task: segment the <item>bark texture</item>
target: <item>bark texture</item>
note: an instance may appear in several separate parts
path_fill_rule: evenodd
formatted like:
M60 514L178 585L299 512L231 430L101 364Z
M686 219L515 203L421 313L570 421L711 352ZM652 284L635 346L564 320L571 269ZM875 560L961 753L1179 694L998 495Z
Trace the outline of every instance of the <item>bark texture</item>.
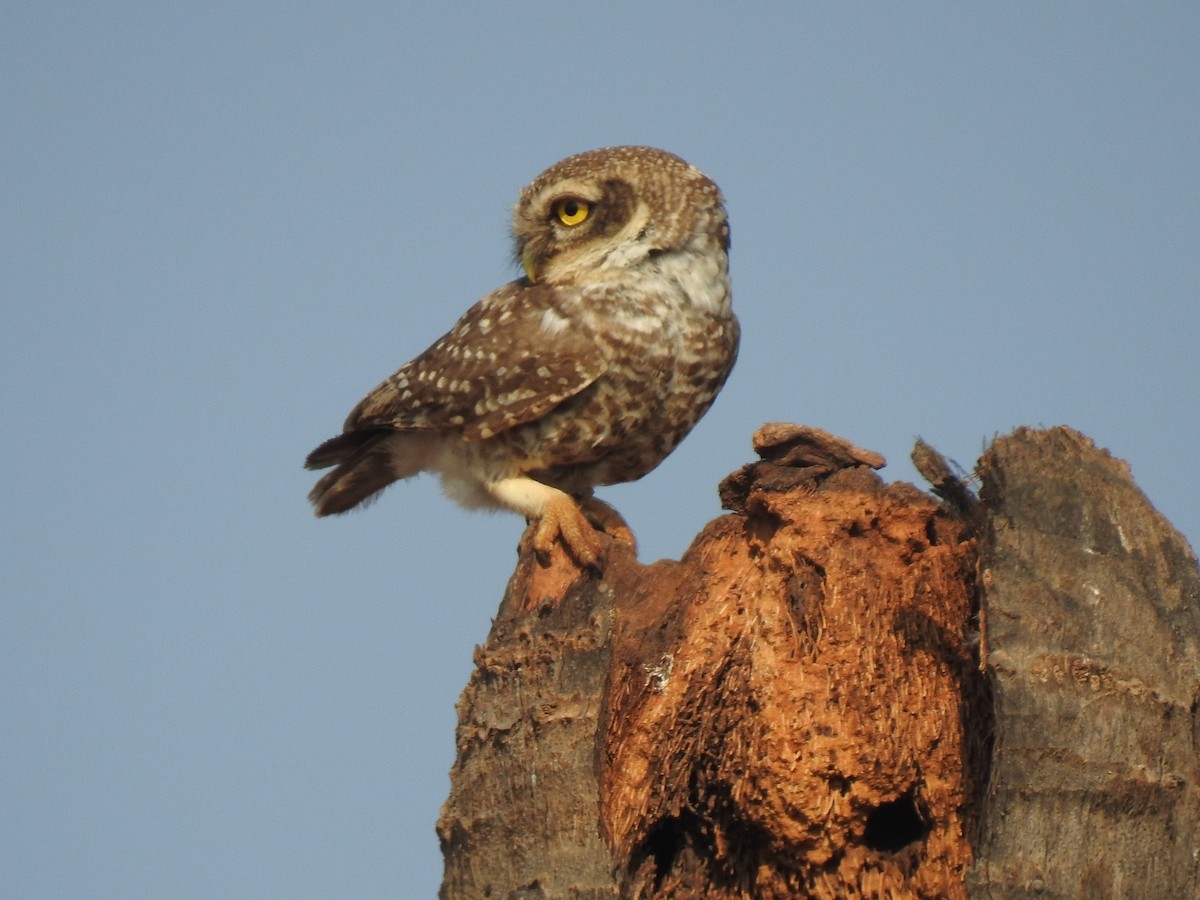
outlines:
M995 687L996 747L978 861L970 877L972 897L1200 898L1200 571L1187 543L1156 511L1132 482L1127 465L1068 428L1045 431L1021 430L994 443L979 464L987 528L981 540L987 666Z
M726 479L720 490L729 513L708 524L681 560L640 565L630 547L613 542L602 575L580 572L558 552L544 565L523 548L498 617L459 705L458 756L438 829L446 862L443 898L624 897L1016 897L1195 896L1200 675L1200 575L1186 543L1151 509L1120 464L1071 431L1021 432L997 442L981 462L981 504L926 446L922 464L945 503L904 484L884 485L873 471L883 459L815 429L773 424L754 436L760 459ZM987 678L980 672L979 599L984 598ZM1130 889L1163 884L1148 896Z

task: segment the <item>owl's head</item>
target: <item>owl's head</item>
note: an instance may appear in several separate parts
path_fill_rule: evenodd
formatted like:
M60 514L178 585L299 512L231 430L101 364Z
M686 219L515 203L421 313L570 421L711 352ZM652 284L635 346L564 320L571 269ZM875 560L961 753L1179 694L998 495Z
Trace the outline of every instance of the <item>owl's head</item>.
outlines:
M513 227L515 254L532 282L568 283L611 269L632 270L656 256L673 252L725 253L729 246L729 229L720 191L710 179L675 155L650 147L627 146L594 150L566 158L543 172L522 192L514 211Z

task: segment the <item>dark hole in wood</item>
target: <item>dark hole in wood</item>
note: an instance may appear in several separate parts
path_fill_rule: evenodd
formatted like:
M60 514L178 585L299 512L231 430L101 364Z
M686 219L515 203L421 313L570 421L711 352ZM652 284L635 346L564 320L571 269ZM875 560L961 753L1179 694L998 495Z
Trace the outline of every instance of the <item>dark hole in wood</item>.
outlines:
M911 844L922 840L929 834L930 828L920 812L912 789L895 800L886 802L873 809L867 817L864 842L870 849L881 852L896 852Z
M668 817L659 821L646 836L640 857L653 859L655 870L655 887L660 888L666 875L673 867L676 859L687 844L688 838L683 822L677 817Z

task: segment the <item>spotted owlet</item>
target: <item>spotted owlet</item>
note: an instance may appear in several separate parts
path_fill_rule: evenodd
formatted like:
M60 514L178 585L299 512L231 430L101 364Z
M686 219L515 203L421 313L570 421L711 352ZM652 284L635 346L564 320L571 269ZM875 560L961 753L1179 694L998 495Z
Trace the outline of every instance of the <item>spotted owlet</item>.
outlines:
M678 444L710 406L735 362L740 330L731 308L728 268L729 228L720 191L710 179L675 155L647 147L615 147L574 155L547 169L522 191L513 215L514 249L526 275L483 297L443 337L368 394L347 417L343 433L324 442L307 457L307 469L335 468L319 480L309 496L318 516L346 512L395 482L426 470L440 474L446 493L464 505L509 508L534 521L533 548L546 554L559 539L579 564L595 564L603 546L589 519L602 527L619 516L591 496L594 486L634 481L655 468Z

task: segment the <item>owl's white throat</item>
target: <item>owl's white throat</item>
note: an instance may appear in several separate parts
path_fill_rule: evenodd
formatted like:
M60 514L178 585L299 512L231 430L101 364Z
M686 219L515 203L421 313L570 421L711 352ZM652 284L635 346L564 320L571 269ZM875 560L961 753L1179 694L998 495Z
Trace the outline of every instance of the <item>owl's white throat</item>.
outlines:
M642 264L648 277L661 279L666 282L667 291L684 294L691 306L715 315L728 313L730 306L730 283L726 258L710 236L693 238L683 249L660 252L647 257Z

